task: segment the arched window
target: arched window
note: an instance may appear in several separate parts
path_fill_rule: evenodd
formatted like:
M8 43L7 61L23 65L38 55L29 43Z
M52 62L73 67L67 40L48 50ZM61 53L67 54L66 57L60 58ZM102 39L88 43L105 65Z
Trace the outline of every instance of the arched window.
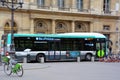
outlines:
M35 33L46 33L48 29L47 25L44 21L38 20L37 20L35 24Z
M87 30L85 25L81 23L76 23L75 27L75 31L78 32L86 32Z
M41 22L37 24L38 29L39 28L42 28L43 26L43 22L42 24Z
M61 23L57 25L57 29L61 29L64 28L64 24Z
M56 27L56 29L65 29L65 24L63 23L58 23Z
M58 22L56 25L56 29L55 27L56 31L56 33L61 33L68 32L68 29L66 24L62 22Z
M11 21L9 21L5 23L4 29L4 33L11 33ZM16 33L17 33L17 25L14 21L13 32Z

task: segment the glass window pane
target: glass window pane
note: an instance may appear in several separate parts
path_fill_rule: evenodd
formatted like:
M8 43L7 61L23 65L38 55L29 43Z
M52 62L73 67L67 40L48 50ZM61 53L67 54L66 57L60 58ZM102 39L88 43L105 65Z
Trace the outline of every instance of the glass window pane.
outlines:
M58 0L58 6L59 8L63 8L64 6L64 0Z
M37 0L37 4L40 6L44 6L44 0Z
M77 9L78 9L82 10L83 8L83 0L77 0Z

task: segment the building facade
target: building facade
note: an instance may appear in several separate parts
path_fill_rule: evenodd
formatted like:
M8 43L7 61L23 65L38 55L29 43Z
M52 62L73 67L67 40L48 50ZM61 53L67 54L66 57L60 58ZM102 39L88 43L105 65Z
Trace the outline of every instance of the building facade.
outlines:
M14 33L52 33L79 32L96 32L101 33L107 36L112 42L112 47L114 52L118 51L119 49L119 45L120 39L119 41L120 14L120 0L24 0L24 3L22 8L21 9L17 9L14 13ZM3 7L0 2L0 36L3 34L9 33L11 30L11 12L7 7ZM19 0L14 0L14 2L17 2ZM9 0L7 1L12 1L10 0Z

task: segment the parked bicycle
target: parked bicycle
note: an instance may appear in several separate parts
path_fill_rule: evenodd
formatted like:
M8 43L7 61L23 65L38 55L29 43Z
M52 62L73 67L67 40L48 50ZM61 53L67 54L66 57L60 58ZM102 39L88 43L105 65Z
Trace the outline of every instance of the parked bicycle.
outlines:
M22 77L23 75L23 69L22 65L13 59L12 56L9 55L9 53L5 53L7 54L3 57L4 67L4 72L9 76L13 73L17 74L17 76Z

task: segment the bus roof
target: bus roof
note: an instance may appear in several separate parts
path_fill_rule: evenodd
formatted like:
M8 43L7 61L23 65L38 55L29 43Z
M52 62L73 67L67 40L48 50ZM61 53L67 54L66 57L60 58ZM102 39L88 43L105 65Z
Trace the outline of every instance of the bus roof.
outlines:
M61 38L106 38L103 34L99 33L62 33L58 34L14 34L15 37L48 37ZM11 35L12 34L7 35L10 37Z
M63 34L59 34L57 35L63 36L69 38L106 38L103 34L97 33L61 33Z

